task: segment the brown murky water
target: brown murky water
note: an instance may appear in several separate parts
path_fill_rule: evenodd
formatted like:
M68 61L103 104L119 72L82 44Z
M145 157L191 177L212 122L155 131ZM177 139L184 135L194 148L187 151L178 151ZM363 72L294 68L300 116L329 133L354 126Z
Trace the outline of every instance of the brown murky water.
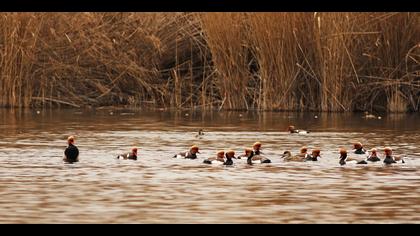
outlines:
M76 110L42 111L38 114L33 111L16 112L0 109L0 223L420 223L420 133L419 114L409 115L389 115L380 120L363 120L360 114L264 113L215 112L203 114L134 112L115 112L111 115L108 111L89 112ZM363 166L351 165L339 166L337 150L341 145L350 148L350 143L357 140L363 142L367 148L390 146L394 147L394 153L407 155L406 164L384 166L380 163ZM247 166L245 161L238 160L233 167L209 166L201 163L203 159L213 155L216 150L232 148L239 152L256 141L261 141L266 155L272 160L271 164ZM302 145L322 147L320 162L286 163L279 158L285 149L296 153ZM81 153L80 162L75 164L63 164L62 159L66 136L74 134ZM193 143L203 148L198 160L171 159L174 153L184 150ZM116 155L129 149L133 144L141 147L139 161L115 160ZM290 135L284 132L289 123L312 131L311 135ZM200 138L195 137L198 128L204 128L206 134Z

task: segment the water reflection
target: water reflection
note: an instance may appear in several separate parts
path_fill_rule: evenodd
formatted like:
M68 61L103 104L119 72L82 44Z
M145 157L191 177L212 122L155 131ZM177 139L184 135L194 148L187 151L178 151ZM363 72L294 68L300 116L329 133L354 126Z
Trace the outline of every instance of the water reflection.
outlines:
M204 113L185 111L176 113L166 112L145 112L99 110L94 112L85 110L39 111L12 111L0 110L0 223L7 223L245 223L420 223L419 135L419 115L384 116L382 120L364 120L360 114L217 112ZM365 166L348 165L339 167L337 150L339 146L350 147L351 140L359 140L369 147L393 146L396 154L408 154L407 164L386 167L381 163ZM247 166L245 161L236 161L234 167L208 166L201 163L203 159L213 155L217 150L231 148L240 151L257 140L262 142L264 151L274 163L266 165ZM302 145L322 148L320 161L312 163L283 163L280 157L284 150L290 150L295 154ZM66 137L70 134L74 134L81 153L80 163L64 164L62 158ZM203 148L199 160L182 160L169 158L176 152L183 151L193 143ZM116 155L129 150L134 145L142 147L137 161L115 159ZM312 131L311 135L288 135L285 130L289 124ZM194 137L199 128L204 128L206 134L200 138Z

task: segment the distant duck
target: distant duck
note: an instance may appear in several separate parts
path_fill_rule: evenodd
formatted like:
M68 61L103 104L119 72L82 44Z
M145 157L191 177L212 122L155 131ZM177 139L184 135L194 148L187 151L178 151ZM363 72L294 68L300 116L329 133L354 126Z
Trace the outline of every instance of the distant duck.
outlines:
M137 157L138 152L138 148L135 147L131 149L131 152L122 154L117 156L117 159L122 159L137 160L138 156Z
M378 116L371 114L367 111L365 111L363 116L362 117L362 118L367 119L377 119L379 120L383 118L380 116Z
M377 119L377 116L373 115L374 114L369 114L369 112L367 111L365 111L363 117L363 118L368 119Z
M200 138L200 137L204 136L204 132L203 129L199 129L198 134L195 135L196 138Z
M285 159L282 160L289 162L302 162L306 159L304 158L306 157L299 155L292 156L291 152L289 151L284 151L283 155L280 157Z
M218 151L216 157L212 157L204 160L203 163L207 164L211 164L215 165L213 164L223 165L225 162L224 158L225 152L223 151Z
M352 158L350 158L349 159L347 150L343 148L341 148L339 152L340 152L340 159L339 164L342 165L346 165L347 162L352 162L356 164L366 164L368 163L364 160L359 160Z
M173 156L173 158L184 159L196 159L197 157L197 153L201 153L199 151L199 147L194 145L190 148L190 150L185 152L181 152Z
M389 147L384 148L385 158L383 162L386 164L389 164L398 163L396 162L401 161L401 163L405 163L403 157L399 156L393 156L392 153L393 152L391 148Z
M80 161L79 160L79 152L78 148L73 144L75 144L75 140L74 136L69 136L67 139L68 146L65 150L64 152L64 156L63 160L66 162L71 163Z
M362 143L358 142L357 142L353 144L354 150L353 149L354 154L366 154L366 150L363 147Z
M299 130L295 129L295 126L291 125L290 125L287 130L289 133L305 134L307 134L310 132L308 131L303 130Z
M375 148L373 148L369 151L372 153L368 156L367 161L373 162L377 162L381 160L380 159L377 155L377 149Z
M267 158L260 155L255 155L253 149L247 148L245 150L245 155L247 159L247 164L251 165L253 164L270 163L271 163L271 160Z

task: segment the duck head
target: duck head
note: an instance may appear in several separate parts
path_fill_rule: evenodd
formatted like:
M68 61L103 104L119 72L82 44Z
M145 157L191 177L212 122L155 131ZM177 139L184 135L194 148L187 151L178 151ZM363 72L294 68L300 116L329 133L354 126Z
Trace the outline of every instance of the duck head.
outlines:
M304 146L300 149L300 153L302 154L306 154L308 149L306 146Z
M138 150L138 148L137 147L133 147L131 150L134 155L137 156Z
M258 151L261 149L262 144L259 142L255 142L253 145L253 150Z
M75 141L75 140L74 136L70 136L67 138L67 142L69 146L70 144L73 145L74 145Z
M190 152L193 154L200 153L199 151L199 147L195 145L194 145L190 148Z
M234 158L235 154L236 153L232 150L227 151L225 154L227 159L228 158L229 159Z
M253 155L253 149L247 148L246 147L245 152L246 157L251 158Z
M362 143L358 142L357 142L353 144L354 149L358 150L363 148L363 147Z
M295 130L295 126L291 125L290 125L287 130L287 131L292 132Z
M370 151L372 156L377 156L377 149L376 148L372 148Z
M320 149L317 148L312 151L312 155L315 159L315 157L320 157Z
M385 147L384 150L385 156L392 156L392 149L389 147Z
M281 158L286 158L291 157L291 152L289 151L284 151L283 156L282 154Z
M340 155L340 159L346 159L348 154L347 150L345 148L341 148L339 151Z
M225 152L222 150L221 150L217 152L217 157L220 158L224 158Z

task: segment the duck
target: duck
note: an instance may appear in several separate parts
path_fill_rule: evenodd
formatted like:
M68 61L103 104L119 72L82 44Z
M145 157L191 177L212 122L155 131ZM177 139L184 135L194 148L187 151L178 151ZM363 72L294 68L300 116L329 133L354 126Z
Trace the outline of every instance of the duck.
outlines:
M388 147L386 147L384 148L385 158L383 162L388 165L395 163L398 163L396 162L401 161L401 163L405 163L404 158L400 156L393 156L392 153L393 153L392 148Z
M247 158L247 164L251 165L253 164L270 163L271 163L271 160L267 158L260 155L255 155L254 150L250 148L246 148L245 151L245 155Z
M299 130L295 129L295 126L291 125L290 125L287 130L289 133L305 134L308 134L309 132L310 131L303 130Z
M380 159L377 155L377 149L375 148L373 148L370 150L371 154L367 157L367 161L373 162L377 162L381 160Z
M219 151L217 152L217 156L212 158L209 158L203 161L203 163L208 164L226 165L227 166L233 165L233 160L231 160L235 158L235 152L232 150L230 150L225 153L224 151ZM226 159L225 161L224 156L225 154Z
M344 148L342 148L339 150L340 156L339 160L340 158L339 164L342 165L346 165L347 162L355 162L357 164L366 164L368 163L364 160L358 160L353 158L349 158L348 155L348 151Z
M363 118L368 119L377 119L377 116L373 115L374 114L369 114L369 112L367 111L365 111L363 117Z
M214 157L208 158L203 161L203 163L208 164L216 164L223 165L225 162L224 158L225 154L225 152L223 151L218 151L216 157Z
M197 153L199 153L200 155L199 148L199 147L195 145L194 145L192 146L191 146L189 151L181 152L177 154L174 155L173 158L184 159L197 159Z
M282 160L289 162L289 161L292 162L303 162L305 160L305 156L298 155L292 156L291 152L289 151L284 151L283 155L280 157L285 159Z
M253 155L259 155L264 154L261 151L262 143L260 142L256 142L253 144L253 148L251 149L253 153ZM246 153L241 155L240 154L237 158L236 156L235 159L240 159L244 157L247 158L247 154Z
M67 141L68 147L66 148L64 152L64 156L63 161L70 163L77 162L79 161L79 151L77 147L76 145L75 147L75 137L73 136L69 136L67 139Z
M380 120L383 118L380 116L378 116L371 114L370 115L368 111L365 111L363 116L362 117L362 118L367 119L376 119Z
M131 150L131 152L118 155L117 158L118 159L122 159L137 160L137 158L138 148L134 147Z
M203 136L204 134L204 133L203 129L199 129L198 133L194 136L197 138L199 138Z
M362 143L361 142L357 142L353 144L353 149L354 147L353 153L356 154L360 155L362 154L366 154L366 150L363 147Z
M225 160L224 165L229 166L233 165L233 160L231 159L236 159L235 155L235 151L231 150L227 151L225 154L226 158L226 162Z
M320 156L320 152L321 150L317 148L312 151L312 155L307 155L305 159L303 160L308 161L318 161L318 157L322 157Z

